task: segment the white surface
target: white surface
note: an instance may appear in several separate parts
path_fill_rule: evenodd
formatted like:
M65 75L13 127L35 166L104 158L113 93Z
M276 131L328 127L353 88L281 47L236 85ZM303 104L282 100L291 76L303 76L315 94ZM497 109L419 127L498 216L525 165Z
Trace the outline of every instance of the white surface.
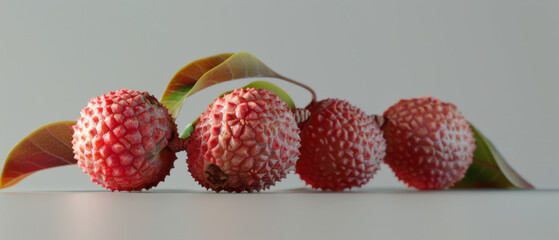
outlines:
M559 195L557 191L463 191L427 192L369 189L348 193L322 193L297 189L289 191L274 191L258 194L217 194L191 191L166 191L162 190L146 193L74 192L26 192L0 193L0 233L3 239L132 239L136 240L149 239L327 239L546 239L555 239L559 234Z

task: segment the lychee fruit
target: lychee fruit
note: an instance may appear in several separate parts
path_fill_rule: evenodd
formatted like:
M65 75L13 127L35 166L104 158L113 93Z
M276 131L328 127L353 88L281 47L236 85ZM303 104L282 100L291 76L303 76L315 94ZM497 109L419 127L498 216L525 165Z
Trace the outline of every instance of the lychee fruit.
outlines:
M366 114L360 109L343 100L335 99L326 99L313 104L308 107L310 114L309 118L303 123L300 135L302 144L300 149L301 155L296 166L296 171L304 181L314 189L337 191L359 187L367 183L377 171L385 155L386 144L381 130L373 117Z
M167 109L160 104L157 99L145 92L141 93L133 90L119 90L102 96L91 99L85 108L81 109L81 116L73 127L74 131L72 144L78 166L83 169L83 173L88 173L93 181L112 191L138 191L154 187L168 175L176 157L174 152L167 147L169 141L177 135L176 126Z
M475 149L475 140L469 124L453 104L443 102L432 97L421 97L400 101L386 110L383 115L386 121L382 128L387 142L387 146L385 162L391 167L397 177L406 184L419 190L442 189L452 186L464 176L473 159L473 153Z
M223 190L229 192L251 192L267 189L281 179L285 178L287 173L293 169L299 156L300 138L294 115L286 103L270 91L251 88L249 89L238 89L215 100L200 117L190 138L187 148L187 157L188 168L194 179L204 187L219 192Z

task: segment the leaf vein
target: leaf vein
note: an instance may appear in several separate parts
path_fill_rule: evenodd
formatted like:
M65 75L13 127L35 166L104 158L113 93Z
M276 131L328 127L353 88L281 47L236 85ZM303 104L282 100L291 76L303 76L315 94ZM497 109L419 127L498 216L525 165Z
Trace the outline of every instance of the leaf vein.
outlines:
M70 145L65 142L61 140L52 133L50 128L48 128L46 129L49 134L50 135L59 142L66 146L67 147L71 149L72 149L72 145L70 143Z
M64 158L60 156L49 151L48 151L37 144L35 142L33 139L29 139L34 146L35 146L42 151L50 155L56 159L59 159L66 163L71 164L73 164L73 162L68 161Z

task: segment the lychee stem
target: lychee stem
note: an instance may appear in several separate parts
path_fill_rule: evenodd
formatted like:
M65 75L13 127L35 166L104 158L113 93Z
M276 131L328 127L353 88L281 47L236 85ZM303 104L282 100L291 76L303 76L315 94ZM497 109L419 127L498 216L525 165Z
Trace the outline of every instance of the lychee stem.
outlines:
M386 121L386 120L382 115L374 114L372 115L370 115L377 124L379 128L382 128Z
M171 151L175 152L186 151L188 142L190 139L191 138L182 139L177 136L172 139L169 142L168 146Z
M310 112L307 108L297 108L293 110L294 116L295 114L295 119L298 124L302 124L307 121L310 116L311 113Z
M316 101L316 95L313 89L306 85L302 83L286 77L279 74L278 73L276 77L283 80L299 86L306 89L307 90L311 93L311 102L308 104L309 106L315 103Z

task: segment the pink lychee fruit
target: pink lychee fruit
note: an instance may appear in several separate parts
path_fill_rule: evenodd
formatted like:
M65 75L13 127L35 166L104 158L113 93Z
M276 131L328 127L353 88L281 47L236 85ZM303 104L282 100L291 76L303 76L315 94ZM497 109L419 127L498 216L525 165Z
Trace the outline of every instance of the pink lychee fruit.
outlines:
M187 157L188 168L194 179L204 187L219 192L223 190L227 192L251 192L267 189L281 179L285 178L287 173L293 169L299 156L300 138L294 115L284 101L270 91L251 88L249 89L238 89L215 100L200 117L198 122L187 146Z
M473 153L475 149L475 140L469 124L453 104L443 102L432 97L419 97L400 101L386 110L383 115L386 121L382 128L387 142L387 146L385 162L391 167L397 177L406 184L419 190L442 189L452 186L464 176L473 159Z
M133 90L118 90L92 99L88 102L87 106L81 110L81 116L73 127L74 131L72 144L78 166L91 177L93 181L112 191L138 191L156 186L159 182L163 181L170 171L176 158L175 153L167 147L169 141L177 135L176 126L167 109L160 104L157 99L145 92L141 93Z
M385 155L386 144L381 130L373 117L366 114L360 109L343 100L335 99L327 99L318 102L308 107L310 114L309 118L303 123L300 135L302 144L300 149L301 155L296 166L296 171L302 180L315 189L338 191L359 187L367 183L377 171Z

